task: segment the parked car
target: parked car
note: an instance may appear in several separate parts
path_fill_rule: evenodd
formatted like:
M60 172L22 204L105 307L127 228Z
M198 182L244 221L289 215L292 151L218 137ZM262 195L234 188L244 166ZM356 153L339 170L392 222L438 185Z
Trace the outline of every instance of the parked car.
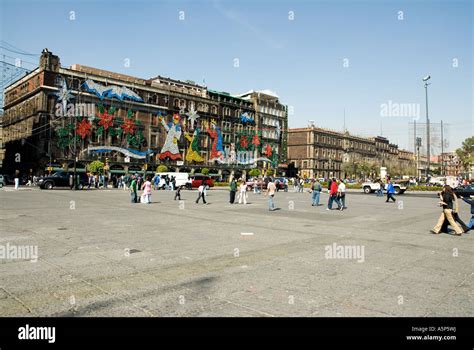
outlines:
M55 187L68 187L72 188L70 184L70 178L74 174L71 172L59 171L49 176L41 177L36 181L41 189L51 189ZM81 189L88 184L88 177L86 173L75 173L79 178L78 189Z
M474 196L474 183L466 185L461 185L457 187L453 190L457 197L465 197Z
M278 191L281 190L288 191L288 183L287 181L285 185L285 178L281 177L274 179L275 184Z
M198 188L203 182L210 187L214 187L214 180L209 176L201 174L195 174L190 177L191 179L191 188Z
M378 182L365 182L362 184L362 188L364 192L364 193L368 194L373 193L378 190L380 189L380 183ZM406 190L407 189L405 184L401 183L393 183L393 185L396 194L403 194ZM386 191L385 185L382 191Z
M6 180L4 176L2 175L0 175L0 188L4 186L6 186Z

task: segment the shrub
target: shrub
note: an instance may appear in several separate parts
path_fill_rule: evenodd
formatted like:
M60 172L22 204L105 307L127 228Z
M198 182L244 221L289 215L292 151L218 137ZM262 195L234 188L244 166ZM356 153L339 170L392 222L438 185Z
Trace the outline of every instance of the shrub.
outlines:
M168 169L166 165L159 165L156 170L156 172L161 173L168 172Z
M261 174L260 170L258 169L251 169L248 173L248 175L253 177L258 176Z
M208 168L204 168L201 170L201 174L206 175L208 175L210 171L209 170Z
M94 174L103 174L104 168L104 163L98 160L96 160L89 163L89 165L87 167L88 171Z

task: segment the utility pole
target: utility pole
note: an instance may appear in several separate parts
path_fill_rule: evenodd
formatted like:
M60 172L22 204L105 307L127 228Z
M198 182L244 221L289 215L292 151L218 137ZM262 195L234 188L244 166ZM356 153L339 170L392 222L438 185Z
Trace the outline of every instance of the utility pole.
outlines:
M441 119L441 176L445 175L444 174L444 145L443 128L443 122Z
M432 77L428 76L424 78L423 78L425 90L426 111L426 134L427 138L426 142L427 146L427 164L426 173L427 179L428 179L430 168L430 125L428 109L428 85L431 85L430 84L426 82Z

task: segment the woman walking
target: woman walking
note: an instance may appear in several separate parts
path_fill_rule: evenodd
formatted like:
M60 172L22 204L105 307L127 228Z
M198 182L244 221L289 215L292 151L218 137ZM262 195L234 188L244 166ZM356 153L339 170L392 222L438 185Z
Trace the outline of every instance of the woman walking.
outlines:
M151 203L151 199L152 187L151 180L150 176L147 176L146 181L143 183L142 188L143 192L142 199L143 199L142 203L149 204Z
M462 235L463 231L462 229L455 221L452 214L453 212L453 204L455 197L453 191L451 187L447 185L445 185L441 195L442 200L440 204L443 208L443 212L442 212L438 221L436 225L430 232L434 234L440 234L444 220L447 219L449 223L453 228L458 236Z
M341 204L341 206L340 210L342 211L342 210L347 208L345 205L346 186L343 179L340 179L340 183L338 187L338 191L337 195L339 200Z

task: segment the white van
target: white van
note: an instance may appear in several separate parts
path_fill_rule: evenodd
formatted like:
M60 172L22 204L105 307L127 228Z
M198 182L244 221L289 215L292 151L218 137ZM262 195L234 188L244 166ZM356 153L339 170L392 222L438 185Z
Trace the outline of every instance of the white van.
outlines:
M156 173L155 176L158 175L160 176L159 189L164 189L166 184L164 179L166 175L167 175L170 180L172 176L176 178L176 187L183 186L189 186L188 182L190 185L191 181L189 178L189 174L187 173L171 172L167 172L165 173Z

